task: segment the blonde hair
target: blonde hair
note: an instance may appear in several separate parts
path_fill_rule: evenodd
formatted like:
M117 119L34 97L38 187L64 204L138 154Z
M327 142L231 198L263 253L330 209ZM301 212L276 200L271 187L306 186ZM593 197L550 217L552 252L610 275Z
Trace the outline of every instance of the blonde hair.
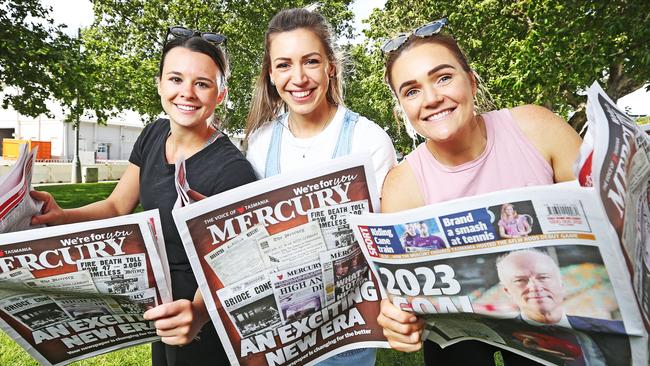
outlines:
M272 120L279 114L287 109L286 103L282 100L275 87L271 82L269 75L271 70L270 47L273 35L298 29L305 29L314 33L321 40L329 64L334 68L334 73L330 80L326 96L327 102L333 105L343 104L343 89L342 66L333 45L331 26L321 14L302 8L295 8L281 11L273 17L269 23L265 36L264 54L262 68L254 87L250 110L248 114L245 132L247 141L251 134L265 123Z

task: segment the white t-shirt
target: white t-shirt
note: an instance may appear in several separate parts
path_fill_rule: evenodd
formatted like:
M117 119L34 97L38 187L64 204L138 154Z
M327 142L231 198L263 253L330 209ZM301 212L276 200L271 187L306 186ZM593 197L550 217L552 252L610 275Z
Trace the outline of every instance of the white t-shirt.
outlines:
M282 173L293 171L304 167L311 166L319 162L330 160L333 154L346 111L345 107L339 105L336 113L333 119L325 129L317 135L309 138L296 138L290 131L287 124L288 115L285 115L281 122L283 125L281 154L280 159L280 168ZM370 154L374 165L378 188L380 192L385 178L389 170L397 163L395 151L390 138L383 129L373 122L364 117L360 116L355 126L352 139L351 154L365 152ZM267 157L273 129L273 123L266 123L250 136L246 156L252 165L258 177L264 177Z

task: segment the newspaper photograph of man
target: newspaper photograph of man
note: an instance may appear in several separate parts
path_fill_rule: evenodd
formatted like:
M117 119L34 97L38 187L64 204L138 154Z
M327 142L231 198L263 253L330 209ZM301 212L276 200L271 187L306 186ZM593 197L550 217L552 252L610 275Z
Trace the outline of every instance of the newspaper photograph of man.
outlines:
M625 337L616 337L616 334L625 334L625 329L622 321L572 315L567 314L564 305L566 293L559 265L551 256L540 250L531 249L510 252L498 258L496 264L497 272L504 291L511 300L519 309L520 313L515 319L534 326L547 325L540 330L523 330L513 331L512 335L526 348L553 354L565 360L569 365L596 364L601 361L629 351L629 346ZM566 329L578 330L582 332L567 332ZM551 330L547 335L545 330Z
M434 306L429 325L434 337L440 337L447 341L477 332L486 333L493 342L517 349L555 364L568 365L626 365L631 358L631 351L615 293L598 247L583 245L554 245L438 260L430 263L427 267L442 269L442 265L452 269L460 291L453 297L416 295L407 297L414 310L431 309L431 306L422 306L426 301ZM456 309L468 313L464 319L463 332L458 332L458 314L447 318L444 313L453 312L450 303L457 304ZM422 262L408 271L422 273ZM447 287L445 283L435 284L434 289L438 288L442 291ZM462 306L464 298L470 307ZM426 284L420 282L420 288L426 288ZM441 270L437 277L445 277Z

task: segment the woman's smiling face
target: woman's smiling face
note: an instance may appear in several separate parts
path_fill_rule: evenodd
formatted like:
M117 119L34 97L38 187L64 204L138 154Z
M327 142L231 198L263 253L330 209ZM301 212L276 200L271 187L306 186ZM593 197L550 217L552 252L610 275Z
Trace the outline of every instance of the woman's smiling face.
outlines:
M163 69L158 84L158 91L163 109L173 122L184 127L192 128L201 124L206 124L209 117L213 114L216 107L222 100L226 92L219 86L221 71L214 60L207 55L184 47L177 47L170 50L166 55Z
M328 110L327 94L329 85L329 77L333 72L333 68L328 61L324 47L318 36L311 31L303 28L299 28L292 31L279 33L272 36L269 51L271 65L270 76L278 93L291 112L308 117L312 115L317 116Z
M474 106L473 99L476 92L476 83L474 77L463 68L454 55L446 47L436 43L422 43L402 52L395 61L392 67L390 78L390 82L401 106L410 122L418 133L434 142L447 142L451 141L470 124L474 116Z

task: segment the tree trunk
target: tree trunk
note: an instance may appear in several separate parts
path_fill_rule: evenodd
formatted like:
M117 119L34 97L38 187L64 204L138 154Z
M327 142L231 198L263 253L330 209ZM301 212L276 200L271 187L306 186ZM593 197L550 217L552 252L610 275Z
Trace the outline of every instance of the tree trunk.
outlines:
M586 113L584 108L582 108L574 113L568 122L579 134L587 121Z
M619 61L610 65L608 74L607 85L605 86L605 90L612 100L616 101L620 98L636 90L645 84L642 82L636 82L625 75L623 61Z

